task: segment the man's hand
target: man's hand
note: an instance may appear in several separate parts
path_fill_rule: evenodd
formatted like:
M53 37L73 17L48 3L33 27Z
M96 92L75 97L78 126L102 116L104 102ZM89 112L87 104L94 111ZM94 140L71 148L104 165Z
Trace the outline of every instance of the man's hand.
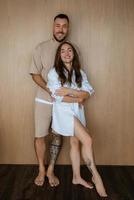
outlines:
M85 101L83 98L78 98L78 100L79 106L83 106Z
M32 76L32 78L36 84L42 88L47 92L48 92L51 97L51 92L50 91L48 87L47 89L47 83L42 77L40 74L31 74Z
M51 92L49 89L49 88L46 87L46 91L49 93L50 97L52 93Z
M51 96L52 102L55 102L56 101L54 97Z
M61 88L56 90L55 95L60 96L66 96L70 95L70 93L71 89L66 87L61 87Z

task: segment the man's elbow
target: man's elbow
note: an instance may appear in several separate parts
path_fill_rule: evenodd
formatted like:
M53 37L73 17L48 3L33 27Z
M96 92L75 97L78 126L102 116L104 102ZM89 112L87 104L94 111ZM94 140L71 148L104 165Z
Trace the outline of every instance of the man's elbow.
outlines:
M35 81L41 76L39 74L31 74L33 80Z

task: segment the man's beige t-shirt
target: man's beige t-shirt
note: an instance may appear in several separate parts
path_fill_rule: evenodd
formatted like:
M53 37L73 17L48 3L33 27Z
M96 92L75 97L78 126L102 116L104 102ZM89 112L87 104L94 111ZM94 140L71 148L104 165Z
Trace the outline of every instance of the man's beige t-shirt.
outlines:
M60 44L53 38L49 40L41 43L36 47L33 55L32 62L30 70L30 74L40 74L45 81L47 82L47 76L50 69L51 68L54 66L54 62L56 50ZM39 98L43 100L51 101L51 98L49 94L43 89L39 86L38 87L36 97L37 98Z

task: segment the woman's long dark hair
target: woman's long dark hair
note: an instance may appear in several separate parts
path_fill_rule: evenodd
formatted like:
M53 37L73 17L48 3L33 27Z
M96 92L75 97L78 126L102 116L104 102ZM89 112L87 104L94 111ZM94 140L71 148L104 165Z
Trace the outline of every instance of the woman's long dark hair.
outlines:
M74 69L75 76L75 80L77 84L78 87L81 87L82 83L82 76L80 70L81 68L79 60L79 56L78 56L77 52L72 44L68 42L64 42L60 44L56 52L55 58L54 67L59 76L59 79L61 82L62 87L64 83L70 83L71 86L72 80L73 71ZM72 70L70 71L67 69L65 65L61 59L61 49L64 44L66 44L70 45L73 51L74 57L73 56L72 66ZM68 75L68 76L65 75L66 71Z

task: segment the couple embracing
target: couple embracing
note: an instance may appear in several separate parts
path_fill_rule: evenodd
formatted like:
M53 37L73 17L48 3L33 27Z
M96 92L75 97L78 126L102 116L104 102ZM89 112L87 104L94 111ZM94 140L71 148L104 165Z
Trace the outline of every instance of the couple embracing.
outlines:
M39 44L36 48L33 57L30 73L33 79L39 87L38 88L35 100L35 148L39 167L39 171L38 175L35 179L35 184L39 186L43 186L45 176L47 176L51 187L59 185L59 179L54 174L54 166L58 155L62 145L62 137L70 137L70 154L72 165L73 175L72 184L80 184L88 188L92 189L93 187L92 183L87 182L81 177L80 170L80 142L82 146L81 150L83 159L92 176L92 180L98 193L102 198L107 196L101 177L98 172L95 163L93 155L92 139L86 126L86 121L84 111L84 103L94 91L87 78L87 77L80 64L79 56L76 49L73 44L67 41L67 37L69 28L69 19L67 15L63 14L59 14L54 18L53 29L53 38L50 40ZM50 121L52 120L51 127L53 134L52 141L50 147L50 159L47 171L45 170L44 160L46 151L45 136L49 133Z

